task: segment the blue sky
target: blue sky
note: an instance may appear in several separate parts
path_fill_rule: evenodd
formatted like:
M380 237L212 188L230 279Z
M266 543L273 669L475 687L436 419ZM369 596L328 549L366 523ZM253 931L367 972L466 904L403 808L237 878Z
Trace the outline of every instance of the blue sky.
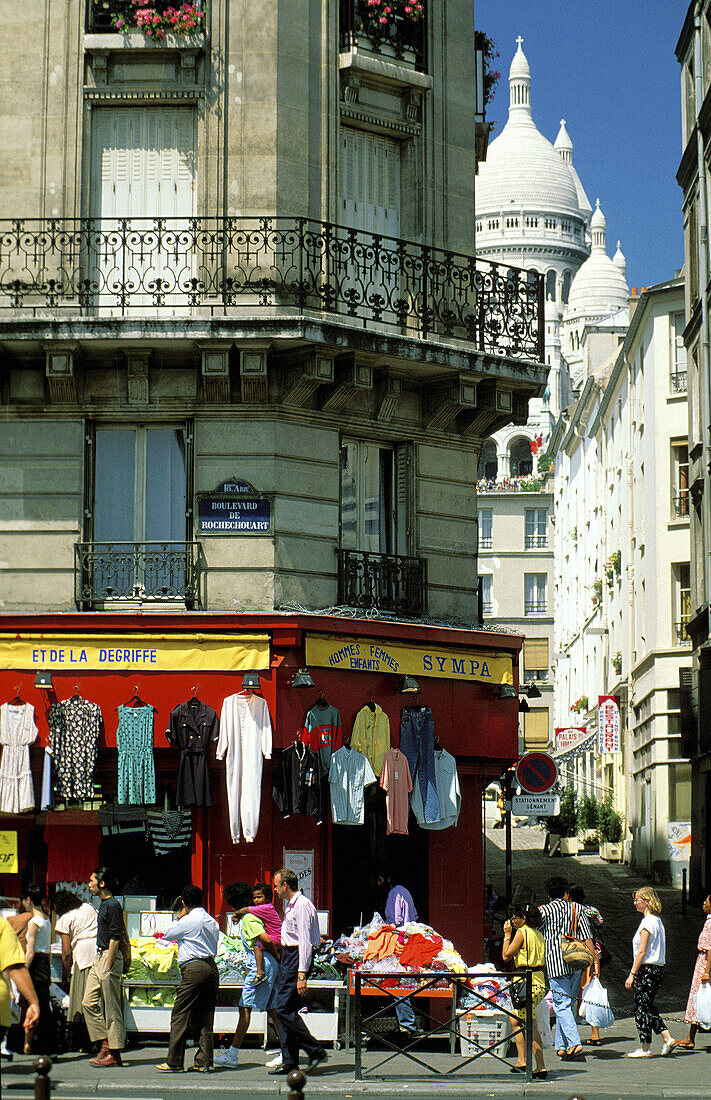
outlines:
M498 122L494 137L506 123L508 106L508 71L519 33L524 37L523 49L531 66L533 115L538 128L552 142L564 117L574 148L572 159L593 207L598 196L607 221L607 247L611 256L620 237L627 262L627 278L630 286L649 286L671 277L683 265L682 194L675 177L681 155L680 100L680 68L673 53L688 7L686 0L633 0L627 3L614 0L475 0L475 26L492 37L501 55L496 66L503 73L494 99L487 109L487 118Z

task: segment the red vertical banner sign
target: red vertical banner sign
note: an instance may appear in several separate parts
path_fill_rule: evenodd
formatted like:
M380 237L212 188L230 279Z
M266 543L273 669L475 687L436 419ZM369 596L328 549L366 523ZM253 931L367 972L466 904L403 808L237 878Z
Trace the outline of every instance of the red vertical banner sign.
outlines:
M619 753L621 749L621 735L620 700L619 696L598 696L598 750L600 754L611 753Z

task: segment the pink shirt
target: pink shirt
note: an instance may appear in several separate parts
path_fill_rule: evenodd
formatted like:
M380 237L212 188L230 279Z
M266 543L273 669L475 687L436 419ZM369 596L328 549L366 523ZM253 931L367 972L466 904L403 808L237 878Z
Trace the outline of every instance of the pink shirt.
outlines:
M380 779L380 785L386 792L387 834L408 834L408 827L409 794L413 786L407 759L401 751L396 749L390 749L384 756L383 767Z
M282 922L273 904L269 903L248 907L248 912L263 920L266 932L275 944L281 944L281 930Z

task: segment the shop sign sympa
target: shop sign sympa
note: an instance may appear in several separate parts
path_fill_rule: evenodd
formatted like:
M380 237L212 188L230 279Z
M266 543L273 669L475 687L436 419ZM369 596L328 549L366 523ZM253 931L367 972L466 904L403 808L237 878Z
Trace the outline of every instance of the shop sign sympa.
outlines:
M620 701L619 696L598 696L598 750L600 754L607 753L621 753L620 736Z
M236 478L218 484L214 491L197 495L198 535L227 535L270 534L272 529L271 518L272 497L267 494L259 494L249 482Z
M513 684L512 657L487 650L451 650L443 647L406 645L380 640L360 638L306 635L306 662L308 666L440 678L463 681L481 681L497 684Z

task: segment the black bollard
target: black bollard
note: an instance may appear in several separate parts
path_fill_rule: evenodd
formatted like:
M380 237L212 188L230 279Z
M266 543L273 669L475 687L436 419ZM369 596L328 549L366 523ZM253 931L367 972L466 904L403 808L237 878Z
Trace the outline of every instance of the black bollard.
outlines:
M288 1100L304 1100L304 1094L303 1090L306 1083L306 1077L300 1070L295 1069L288 1074L286 1080L290 1090L288 1094Z
M51 1059L45 1056L39 1056L34 1063L34 1068L37 1074L34 1087L34 1100L50 1100L51 1083L49 1077L49 1073L52 1067L52 1063Z

